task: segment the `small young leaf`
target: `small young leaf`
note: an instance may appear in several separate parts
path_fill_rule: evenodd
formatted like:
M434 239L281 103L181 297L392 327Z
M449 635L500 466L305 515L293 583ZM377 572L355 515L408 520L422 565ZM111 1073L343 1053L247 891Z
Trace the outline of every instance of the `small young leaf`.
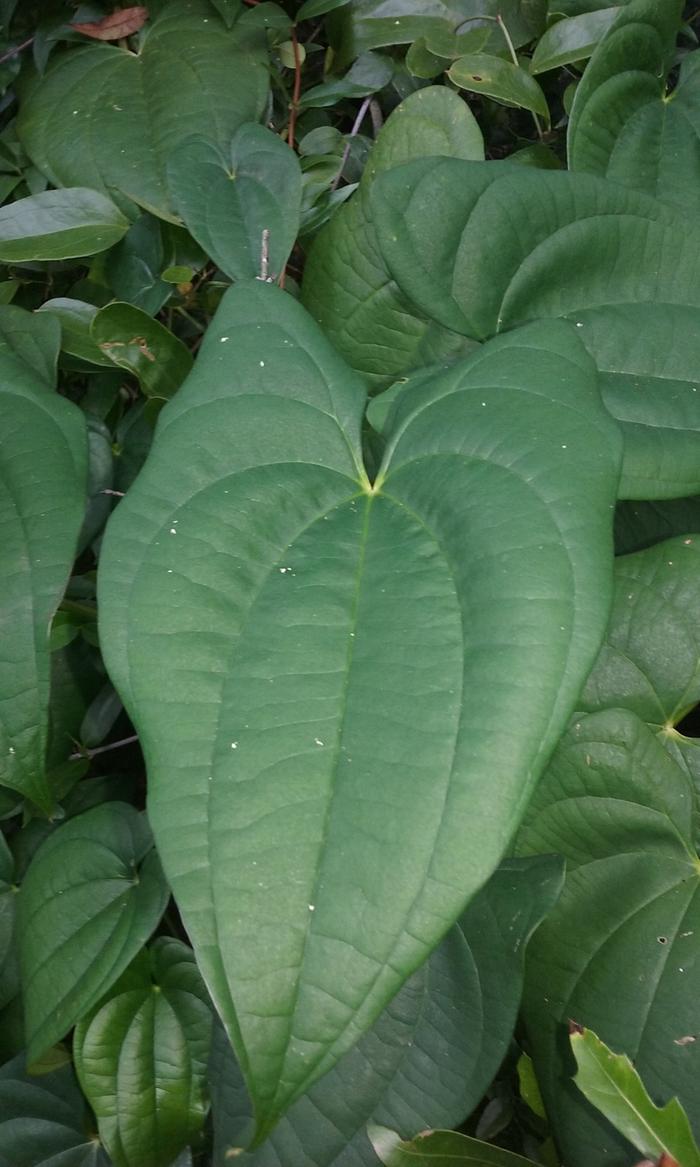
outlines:
M411 1167L414 1163L422 1167L443 1167L447 1164L463 1165L467 1167L535 1167L532 1161L494 1145L451 1131L437 1130L427 1132L408 1142L402 1141L399 1135L384 1127L371 1124L368 1128L369 1137L376 1155L385 1167Z
M77 188L45 191L17 201L0 208L0 260L7 263L18 263L42 260L58 260L85 256L106 250L122 238L129 226L128 221L108 197L95 189Z
M77 1025L74 1037L74 1056L79 1080L97 1118L100 1135L116 1167L167 1167L198 1133L207 1114L206 1075L212 1029L212 1007L190 949L176 939L160 938L133 962L97 1009Z
M32 861L19 894L19 939L29 1058L30 1062L62 1037L103 996L151 934L164 910L168 894L144 816L125 803L105 803L61 825L45 840Z
M91 337L101 350L113 363L137 376L146 396L166 399L173 396L192 367L192 356L184 344L162 324L134 305L117 302L108 305L97 312L91 324Z
M700 1167L700 1150L694 1139L687 1116L677 1098L673 1098L662 1107L656 1106L649 1096L639 1075L626 1055L613 1053L590 1029L574 1026L570 1038L578 1068L574 1081L586 1098L643 1154L656 1159L664 1155L682 1167Z
M449 69L448 75L451 81L461 89L483 94L502 102L529 110L549 120L549 112L546 99L540 86L526 70L502 58L482 53L461 56Z
M301 205L302 176L298 160L291 148L269 129L255 124L245 124L234 136L228 157L204 138L191 138L174 151L168 162L168 181L175 205L190 232L224 273L235 280L269 274L276 276L282 271L298 233ZM267 265L265 272L260 269L264 261ZM268 233L264 244L263 231Z

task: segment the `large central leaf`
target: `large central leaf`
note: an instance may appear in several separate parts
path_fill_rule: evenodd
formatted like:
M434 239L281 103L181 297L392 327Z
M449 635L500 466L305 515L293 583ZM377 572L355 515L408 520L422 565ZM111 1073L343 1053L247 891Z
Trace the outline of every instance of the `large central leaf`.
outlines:
M570 710L600 642L609 605L611 526L620 439L598 396L594 366L570 325L548 321L498 339L440 377L416 385L399 403L384 462L373 484L364 469L359 439L365 392L302 308L276 289L253 282L227 293L188 382L163 412L148 465L109 525L101 566L102 642L111 673L139 729L149 768L149 814L163 862L207 983L233 1041L256 1109L259 1135L367 1029L410 973L422 962L496 866Z

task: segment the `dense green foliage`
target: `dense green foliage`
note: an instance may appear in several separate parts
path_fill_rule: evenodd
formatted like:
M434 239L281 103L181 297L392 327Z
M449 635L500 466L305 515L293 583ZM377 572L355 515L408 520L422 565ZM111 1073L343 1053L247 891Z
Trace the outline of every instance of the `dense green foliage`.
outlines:
M700 1164L700 984L700 557L700 153L700 67L695 6L676 0L355 0L151 0L146 4L0 1L0 1167L223 1167L235 1157L251 1167L399 1167L412 1163L566 1167Z

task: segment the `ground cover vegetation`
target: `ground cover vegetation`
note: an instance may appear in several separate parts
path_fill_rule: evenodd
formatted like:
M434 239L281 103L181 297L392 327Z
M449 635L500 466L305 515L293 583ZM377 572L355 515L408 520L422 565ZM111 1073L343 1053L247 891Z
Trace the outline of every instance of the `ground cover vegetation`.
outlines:
M405 1167L410 1164L700 1167L700 719L700 57L697 7L674 0L291 0L151 0L146 4L0 1L0 1167L225 1167Z

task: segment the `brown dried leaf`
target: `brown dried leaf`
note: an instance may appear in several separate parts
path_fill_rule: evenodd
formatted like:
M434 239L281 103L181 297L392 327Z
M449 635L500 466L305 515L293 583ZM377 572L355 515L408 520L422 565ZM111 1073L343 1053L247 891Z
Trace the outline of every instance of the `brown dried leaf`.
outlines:
M97 22L72 24L71 28L91 38L103 41L114 41L132 35L143 27L149 15L146 6L134 6L116 11Z

